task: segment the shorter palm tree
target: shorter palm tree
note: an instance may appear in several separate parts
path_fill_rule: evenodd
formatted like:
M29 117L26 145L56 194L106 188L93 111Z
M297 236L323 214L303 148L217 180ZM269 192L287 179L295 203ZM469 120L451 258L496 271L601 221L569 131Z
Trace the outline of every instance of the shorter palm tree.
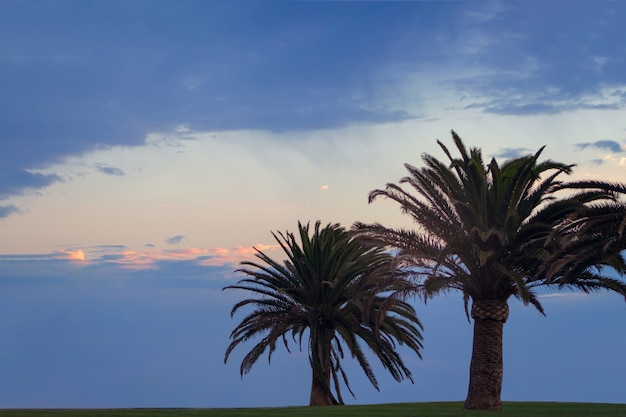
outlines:
M420 356L422 326L415 314L414 308L404 300L403 296L413 285L394 273L392 256L379 246L367 245L336 224L321 228L318 220L311 237L309 227L298 223L300 244L291 232L272 234L288 258L283 262L278 262L256 249L256 256L261 262L243 261L244 267L236 271L249 276L224 289L239 289L251 292L255 295L234 305L231 316L244 306L255 307L235 328L230 335L232 340L225 353L225 363L233 350L241 343L259 337L260 339L242 360L240 370L242 376L249 371L267 349L269 361L280 339L289 352L289 338L301 348L308 335L308 350L312 373L310 405L326 405L343 404L340 388L340 379L353 395L341 362L345 349L355 358L374 387L378 389L378 383L362 345L366 345L398 382L406 378L413 381L411 373L396 350L396 344L405 345Z

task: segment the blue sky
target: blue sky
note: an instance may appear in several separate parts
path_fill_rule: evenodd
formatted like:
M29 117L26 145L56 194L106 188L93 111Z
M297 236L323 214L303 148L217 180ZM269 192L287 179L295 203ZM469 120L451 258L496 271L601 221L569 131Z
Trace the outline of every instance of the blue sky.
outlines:
M222 356L235 320L229 317L230 306L244 295L220 290L238 278L232 270L257 247L279 256L269 231L295 229L298 220L333 222L376 221L393 226L410 224L393 205L383 201L367 205L367 192L403 177L403 163L419 164L423 151L439 155L435 139L449 143L449 129L455 129L470 146L480 146L486 155L503 159L545 147L544 157L577 164L572 178L599 178L626 182L626 49L626 3L598 1L497 2L135 1L7 1L0 2L0 293L1 300L0 407L281 406L307 403L309 377L306 354L277 354L269 367L264 361L241 381L236 355L224 366ZM544 295L547 319L511 300L512 315L505 329L505 364L504 399L626 402L620 387L626 366L618 359L626 346L624 301L610 294L586 295ZM416 384L391 382L380 368L381 393L374 391L356 369L351 376L358 402L461 400L466 394L472 331L464 316L461 299L453 294L417 309L426 326L424 361L408 356Z

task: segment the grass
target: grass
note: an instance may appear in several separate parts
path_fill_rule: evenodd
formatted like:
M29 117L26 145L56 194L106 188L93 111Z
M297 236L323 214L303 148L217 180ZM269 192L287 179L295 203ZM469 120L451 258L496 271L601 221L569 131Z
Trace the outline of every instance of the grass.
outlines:
M268 408L186 409L83 409L60 410L55 409L19 410L0 410L0 417L57 417L61 416L74 417L288 417L437 417L593 417L626 417L626 404L570 403L508 402L504 402L502 411L490 412L462 410L462 402L442 402L440 403L407 403L368 405L359 405L335 407L290 407Z

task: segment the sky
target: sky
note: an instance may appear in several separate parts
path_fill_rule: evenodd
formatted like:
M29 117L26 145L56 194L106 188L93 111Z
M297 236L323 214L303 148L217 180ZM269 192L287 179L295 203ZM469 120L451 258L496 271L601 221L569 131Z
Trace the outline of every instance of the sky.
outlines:
M419 166L423 152L445 158L436 141L452 146L449 130L454 129L469 146L482 148L485 157L501 160L545 148L543 157L577 165L570 179L626 180L626 3L602 1L219 1L1 1L0 9L0 408L79 407L241 407L307 405L311 377L306 351L278 351L269 365L264 357L242 380L238 364L252 344L235 350L227 364L223 362L230 332L244 315L230 316L230 308L247 294L221 289L243 277L234 272L239 262L252 256L254 247L280 259L271 231L295 230L299 221L338 223L348 228L356 221L411 227L409 220L390 202L367 203L367 193L405 176L404 162ZM547 293L540 296L548 317L513 300L504 336L504 400L626 403L623 387L626 313L624 299L612 294ZM354 363L347 365L355 397L344 396L348 404L463 400L467 389L472 327L465 317L461 295L453 294L414 306L425 326L423 360L403 352L416 383L396 383L377 366L381 389L378 393Z

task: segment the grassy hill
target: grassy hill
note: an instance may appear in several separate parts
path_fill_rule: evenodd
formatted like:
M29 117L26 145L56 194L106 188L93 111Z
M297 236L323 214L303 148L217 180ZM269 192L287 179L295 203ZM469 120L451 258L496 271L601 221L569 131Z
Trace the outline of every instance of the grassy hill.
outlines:
M467 417L474 416L489 417L493 416L504 417L626 417L626 404L566 403L512 402L503 402L503 411L495 412L469 411L463 410L461 402L443 402L441 403L408 403L330 407L303 407L204 409L126 409L34 410L0 410L0 417L58 417L62 416L67 417Z

